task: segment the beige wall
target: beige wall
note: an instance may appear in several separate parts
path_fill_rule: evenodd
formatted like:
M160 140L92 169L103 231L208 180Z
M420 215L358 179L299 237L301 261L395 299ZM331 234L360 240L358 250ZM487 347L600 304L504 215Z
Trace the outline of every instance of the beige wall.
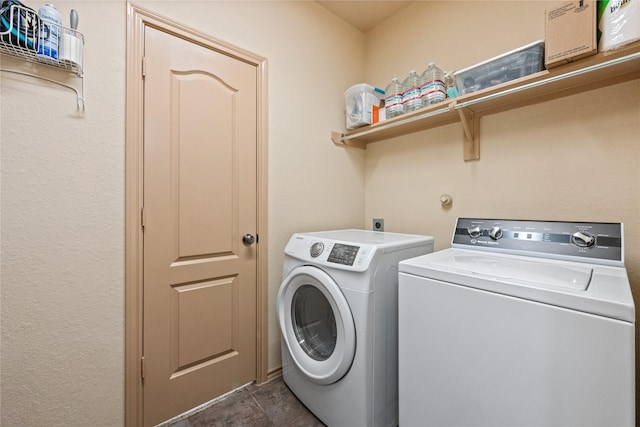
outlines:
M329 141L329 132L344 128L343 91L362 80L382 87L395 75L401 78L410 68L423 69L430 60L450 69L461 68L542 37L541 2L417 2L365 37L312 2L146 1L137 4L208 34L268 58L269 122L269 368L280 366L279 335L275 314L275 295L280 282L282 252L289 236L296 231L369 226L372 216L384 216L387 230L434 234L438 248L447 246L455 215L625 221L628 263L635 288L639 286L639 152L637 146L640 82L483 118L480 162L462 162L462 129L454 125L370 145L366 151L337 148ZM55 2L65 20L72 6L80 12L80 29L86 36L85 114L77 116L73 93L41 81L0 73L1 118L1 301L0 372L2 376L0 425L84 425L96 419L103 426L117 426L123 423L124 391L124 124L126 3L122 0ZM437 197L444 192L452 194L455 203L450 211L442 211ZM412 35L384 30L412 27ZM445 16L439 24L428 25L431 16ZM589 172L576 171L576 164L590 164ZM576 110L590 117L582 120L568 110ZM43 2L28 3L37 9Z
M2 261L1 347L0 372L2 376L0 424L8 426L64 425L69 426L119 426L124 420L124 150L126 5L124 1L54 2L68 25L69 9L77 8L80 18L79 30L86 36L85 115L75 114L75 97L71 91L39 81L1 73ZM209 2L161 1L136 4L268 59L269 123L269 323L269 368L280 367L279 335L275 314L275 295L280 282L284 246L293 231L361 227L364 214L364 152L339 149L330 142L330 131L344 126L343 91L362 80L365 36L313 2ZM36 10L43 2L29 2Z
M86 113L77 115L75 94L70 90L31 78L5 73L0 73L1 219L1 411L0 423L4 426L84 425L100 419L106 425L122 425L124 394L124 136L125 4L121 2L78 2L55 3L68 26L69 9L75 7L79 12L79 28L87 37L85 93ZM61 74L47 71L45 66L25 68L58 79ZM25 2L37 9L45 2ZM2 67L8 67L11 61L2 56ZM74 84L74 78L63 75L62 79Z
M481 118L480 129L480 161L464 162L462 148L463 130L456 124L372 144L367 147L365 219L384 217L386 230L429 234L435 236L436 250L449 246L456 217L474 217L623 222L625 226L625 260L636 301L640 298L640 147L640 81L636 81ZM396 75L401 79L413 68L421 72L432 60L445 70L461 69L544 37L543 11L551 3L538 1L498 2L473 1L435 2L414 2L367 35L366 81L382 87ZM443 209L438 198L444 193L454 197L451 209ZM412 28L412 33L388 32L388 28ZM434 23L429 17L443 17Z

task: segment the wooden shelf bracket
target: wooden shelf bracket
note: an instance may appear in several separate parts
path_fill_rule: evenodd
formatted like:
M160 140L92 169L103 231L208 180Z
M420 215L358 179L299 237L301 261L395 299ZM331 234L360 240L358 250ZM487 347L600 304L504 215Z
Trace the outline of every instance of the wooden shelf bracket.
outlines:
M343 147L353 147L361 149L366 149L366 143L360 141L349 139L344 133L332 131L331 134L331 138L335 145Z
M479 160L480 156L479 143L479 122L480 116L469 109L463 108L457 110L459 114L461 123L464 131L464 161Z

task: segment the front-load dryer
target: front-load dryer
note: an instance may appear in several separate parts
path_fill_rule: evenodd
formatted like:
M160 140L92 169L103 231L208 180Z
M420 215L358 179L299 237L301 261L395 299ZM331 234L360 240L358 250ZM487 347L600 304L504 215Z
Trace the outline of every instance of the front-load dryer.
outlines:
M455 227L451 248L401 262L399 268L399 422L405 426L581 426L635 426L635 307L624 263L623 225L619 223L600 223L459 218Z
M316 417L329 426L394 426L398 425L397 352L397 299L398 265L401 260L433 252L433 237L358 230L332 231L293 234L286 247L282 281L277 298L277 309L282 338L282 368L284 381L291 390Z

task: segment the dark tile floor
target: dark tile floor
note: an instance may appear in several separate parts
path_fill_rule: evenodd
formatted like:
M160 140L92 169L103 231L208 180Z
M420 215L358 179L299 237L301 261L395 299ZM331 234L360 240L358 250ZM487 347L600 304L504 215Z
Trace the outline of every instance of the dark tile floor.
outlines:
M305 407L288 388L280 376L260 386L251 385L230 395L226 398L215 403L183 419L166 424L167 427L305 427L321 427L325 425L308 411Z

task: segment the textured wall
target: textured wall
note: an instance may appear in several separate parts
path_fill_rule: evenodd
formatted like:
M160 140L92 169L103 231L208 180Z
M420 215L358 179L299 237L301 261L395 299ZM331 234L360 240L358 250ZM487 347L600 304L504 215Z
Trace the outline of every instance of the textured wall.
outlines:
M121 425L123 420L124 354L123 342L124 312L124 222L124 71L125 3L103 2L56 2L67 26L70 8L77 8L80 16L79 28L87 38L85 93L86 109L84 114L77 114L75 94L67 89L38 80L7 73L1 73L1 255L1 340L2 409L0 423L7 426L64 425L86 425L97 419L103 425ZM38 66L25 69L74 84L76 79ZM37 9L43 2L28 3ZM3 68L12 62L3 57Z

